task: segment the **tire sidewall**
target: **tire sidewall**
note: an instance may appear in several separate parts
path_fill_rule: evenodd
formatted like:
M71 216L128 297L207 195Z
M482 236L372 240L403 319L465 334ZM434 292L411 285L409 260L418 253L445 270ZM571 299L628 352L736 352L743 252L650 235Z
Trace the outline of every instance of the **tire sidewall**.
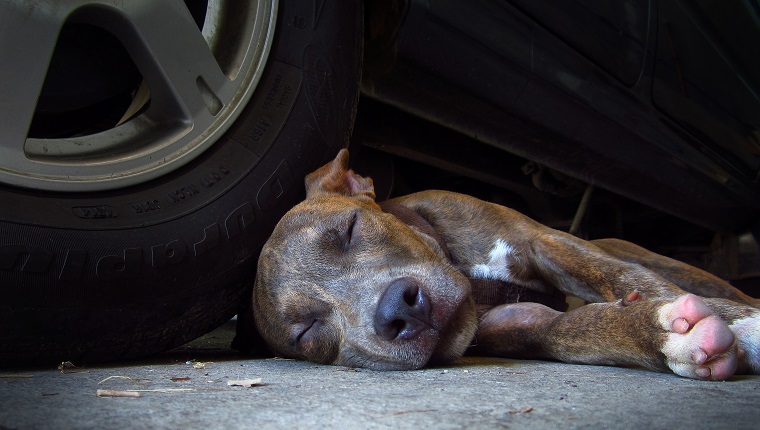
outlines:
M31 358L98 361L147 354L175 346L207 332L231 317L246 300L260 248L283 213L303 197L303 177L347 144L356 110L362 43L360 2L308 2L281 0L272 50L263 75L250 102L228 132L207 151L187 165L159 179L130 188L96 193L45 193L0 186L0 284L4 298L0 308L0 362L20 362Z

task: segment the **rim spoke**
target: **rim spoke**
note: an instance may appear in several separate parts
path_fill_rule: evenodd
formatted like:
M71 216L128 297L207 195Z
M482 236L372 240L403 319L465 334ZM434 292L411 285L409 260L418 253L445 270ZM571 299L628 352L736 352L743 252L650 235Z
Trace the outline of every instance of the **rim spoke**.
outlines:
M228 81L214 57L203 36L184 4L181 0L167 1L128 2L124 7L124 12L136 36L131 34L121 38L126 47L132 54L151 90L152 102L151 108L159 112L170 112L180 107L186 116L208 106L201 91L210 92L223 101L230 97L227 92L232 92ZM199 85L199 79L204 83Z
M27 161L23 151L24 144L36 108L37 100L43 85L60 30L69 11L62 5L55 3L37 5L44 11L29 12L21 3L6 3L0 9L0 50L0 74L3 80L0 84L0 118L3 118L3 139L0 139L0 158L3 166L21 167Z

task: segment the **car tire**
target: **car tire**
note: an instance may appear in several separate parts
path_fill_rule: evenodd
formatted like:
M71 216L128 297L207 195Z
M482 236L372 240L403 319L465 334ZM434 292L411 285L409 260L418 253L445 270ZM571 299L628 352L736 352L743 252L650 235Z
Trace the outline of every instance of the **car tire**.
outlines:
M206 333L233 317L249 297L258 252L281 215L303 197L303 177L348 143L357 107L361 64L363 28L361 1L315 2L280 0L274 37L264 71L250 102L225 134L200 155L182 167L154 179L120 189L74 192L39 190L0 184L0 348L1 365L52 364L70 360L74 364L132 358L170 349Z

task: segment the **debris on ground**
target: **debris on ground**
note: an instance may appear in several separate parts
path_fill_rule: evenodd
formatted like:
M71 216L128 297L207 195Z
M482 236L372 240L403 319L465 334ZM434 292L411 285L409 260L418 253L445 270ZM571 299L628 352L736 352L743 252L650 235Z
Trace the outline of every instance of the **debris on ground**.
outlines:
M250 388L262 386L267 385L262 383L262 378L254 378L256 379L238 380L231 380L227 381L227 386L238 386Z
M185 365L192 365L193 368L198 369L204 369L207 365L214 364L214 362L204 362L193 360L189 360L185 362Z
M74 365L71 361L65 361L60 363L57 367L61 372L62 373L66 373L67 370L77 369L78 367Z

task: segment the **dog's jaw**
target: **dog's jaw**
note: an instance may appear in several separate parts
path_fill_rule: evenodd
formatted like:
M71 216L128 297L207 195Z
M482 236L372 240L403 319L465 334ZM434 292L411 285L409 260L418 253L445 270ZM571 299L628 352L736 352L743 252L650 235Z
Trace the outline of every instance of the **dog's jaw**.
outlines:
M444 337L442 338L433 354L427 364L430 365L438 365L451 362L461 357L472 342L477 328L477 321L474 303L471 296L468 296L466 300L457 311L453 318L449 322L449 326L443 332Z

